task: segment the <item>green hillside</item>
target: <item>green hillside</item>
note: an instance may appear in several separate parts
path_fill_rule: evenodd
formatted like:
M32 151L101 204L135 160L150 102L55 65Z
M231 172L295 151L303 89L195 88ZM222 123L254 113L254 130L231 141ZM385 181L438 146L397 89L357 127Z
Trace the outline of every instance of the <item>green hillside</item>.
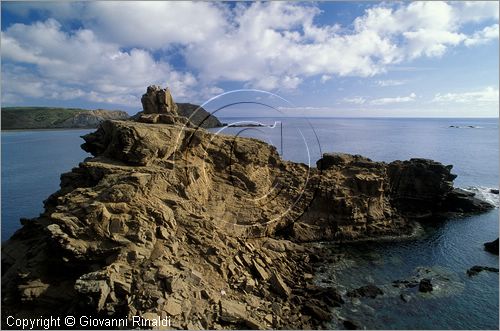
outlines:
M124 119L129 116L125 112L117 111L90 110L74 108L31 107L6 107L1 109L1 130L22 129L36 129L59 128L73 128L96 127L99 122L105 119Z

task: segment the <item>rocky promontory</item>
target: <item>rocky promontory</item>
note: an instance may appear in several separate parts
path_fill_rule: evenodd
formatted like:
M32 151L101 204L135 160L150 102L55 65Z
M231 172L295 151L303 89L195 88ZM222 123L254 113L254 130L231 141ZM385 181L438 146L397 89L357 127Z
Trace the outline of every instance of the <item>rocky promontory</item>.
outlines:
M313 284L315 268L333 257L317 242L326 240L338 242L413 234L417 220L428 219L453 212L479 212L492 207L453 188L451 168L431 160L415 159L390 163L376 162L362 156L336 153L324 155L315 168L281 159L275 147L255 139L212 134L179 114L172 100L160 88L150 88L143 99L144 112L133 121L104 121L95 132L85 136L82 148L93 155L71 171L61 176L61 188L45 201L45 211L38 218L23 221L23 226L2 247L2 315L27 316L51 315L57 316L90 314L94 316L128 318L139 316L145 320L169 316L174 328L251 328L262 329L273 328L306 329L327 327L332 318L329 308L345 302L334 287L319 287Z

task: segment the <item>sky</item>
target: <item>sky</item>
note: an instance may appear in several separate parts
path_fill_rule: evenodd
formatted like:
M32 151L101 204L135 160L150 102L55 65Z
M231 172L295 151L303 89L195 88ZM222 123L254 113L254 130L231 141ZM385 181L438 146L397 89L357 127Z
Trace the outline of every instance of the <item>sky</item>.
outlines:
M234 90L264 91L252 93L256 101L271 95L288 100L275 105L290 115L302 116L484 117L499 117L499 2L241 2L15 2L1 1L1 100L2 106L50 106L115 109L122 109L132 114L142 109L140 98L149 84L169 86L176 101L201 104L223 93L230 102L245 98Z

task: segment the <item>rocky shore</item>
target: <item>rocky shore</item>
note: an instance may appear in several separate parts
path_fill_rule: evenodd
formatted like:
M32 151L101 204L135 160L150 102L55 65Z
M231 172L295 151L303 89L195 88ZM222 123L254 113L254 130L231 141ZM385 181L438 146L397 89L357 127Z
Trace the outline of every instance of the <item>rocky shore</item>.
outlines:
M144 112L131 121L104 121L95 132L85 136L82 148L93 155L71 171L61 176L61 189L45 200L45 212L37 218L23 221L23 227L2 246L2 316L77 315L90 314L94 316L128 318L139 316L146 320L169 316L174 328L245 329L285 328L290 329L311 329L327 327L332 318L330 307L344 304L344 297L333 287L318 287L313 282L316 267L335 258L318 241L340 242L412 234L417 221L459 213L481 212L493 207L454 187L451 167L431 160L417 159L389 163L375 162L362 156L335 153L323 155L316 168L282 160L275 148L255 139L216 135L206 131L179 114L170 94L156 87L150 88L143 98ZM361 295L369 289L362 289L351 296Z

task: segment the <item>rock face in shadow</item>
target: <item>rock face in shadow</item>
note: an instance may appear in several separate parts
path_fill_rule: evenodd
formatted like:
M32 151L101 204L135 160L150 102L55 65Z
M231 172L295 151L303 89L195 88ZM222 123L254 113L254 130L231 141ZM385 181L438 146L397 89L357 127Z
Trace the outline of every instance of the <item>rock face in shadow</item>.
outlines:
M491 242L488 242L484 244L484 249L490 253L498 255L499 253L499 240L497 237L497 239Z
M223 125L216 116L213 115L208 112L202 107L189 103L177 103L178 111L179 114L189 119L190 121L195 127L208 128L222 127Z
M397 161L393 162L388 165L387 172L390 182L390 194L394 205L402 212L409 216L420 218L430 216L439 209L453 189L453 180L457 177L451 173L452 165L444 166L440 163L431 160L423 159L412 159L408 161Z
M440 213L469 213L484 212L494 207L487 202L477 199L474 193L453 187L453 181L457 176L451 173L452 165L445 166L438 162L426 159L412 159L408 161L394 161L388 165L387 172L390 182L390 195L393 205L405 216L410 218L421 219L428 218Z
M310 283L315 261L323 261L323 249L303 242L326 240L353 240L411 233L414 228L412 201L432 214L443 213L452 188L450 168L433 161L412 160L387 164L348 154L327 154L318 163L317 169L282 160L275 147L254 139L210 134L206 130L189 128L184 121L176 120L169 124L151 124L129 121L105 121L96 132L84 136L83 148L94 156L61 177L61 189L46 200L44 213L29 221L4 244L2 250L2 313L22 316L49 313L53 316L89 313L99 316L134 317L171 316L174 328L273 328L308 329L320 327L331 318L328 309L333 304L342 304L342 298L334 288L318 290ZM174 112L143 114L178 117ZM159 90L152 90L145 104L156 98L148 99ZM165 97L167 110L173 104Z

